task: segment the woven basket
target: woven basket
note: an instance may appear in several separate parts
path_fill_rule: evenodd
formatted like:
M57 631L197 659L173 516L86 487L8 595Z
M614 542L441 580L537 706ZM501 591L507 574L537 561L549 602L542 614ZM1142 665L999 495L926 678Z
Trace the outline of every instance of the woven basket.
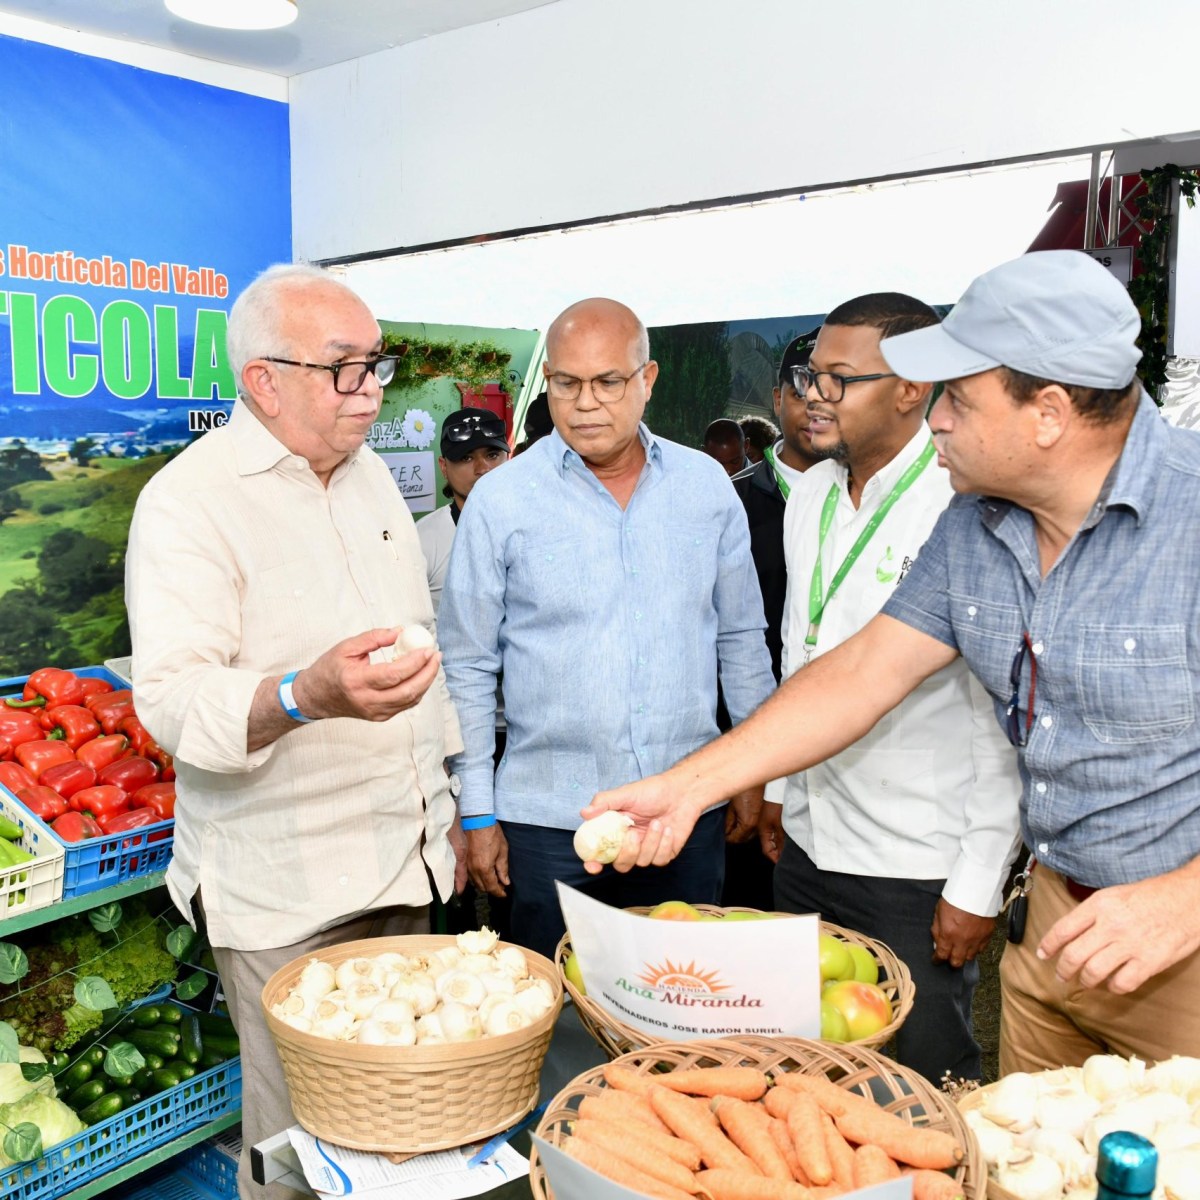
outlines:
M820 932L866 948L880 965L879 985L892 1004L893 1020L873 1036L851 1043L856 1046L883 1047L901 1026L912 1009L916 989L906 965L883 943L861 934L821 921ZM556 947L555 960L564 986L576 1006L581 1023L606 1054L612 1058L657 1042L662 1034L640 1029L613 1016L595 1001L579 991L563 974L563 965L572 948L569 930ZM723 916L731 912L754 912L759 910L740 908L726 908L700 904L692 906L706 914ZM641 907L626 910L643 916L650 908ZM772 916L785 917L795 915L779 913Z
M964 1158L953 1174L967 1200L983 1200L988 1195L986 1170L978 1144L954 1103L918 1074L858 1044L839 1045L809 1040L742 1037L685 1043L658 1043L618 1058L620 1064L644 1075L666 1070L725 1065L755 1067L772 1074L785 1071L825 1077L843 1087L869 1097L910 1124L944 1131L954 1136L964 1150ZM594 1068L577 1077L550 1101L536 1134L557 1148L570 1136L570 1123L577 1119L579 1102L585 1097L607 1090L602 1068ZM530 1185L535 1200L554 1200L535 1147L530 1157Z
M532 976L548 980L556 995L552 1009L532 1024L512 1033L465 1042L423 1046L369 1046L317 1037L289 1026L271 1013L271 1008L289 993L311 955L296 959L275 973L263 989L262 1006L283 1067L296 1119L310 1134L355 1149L413 1154L465 1145L508 1128L532 1110L537 1101L540 1071L563 1000L558 972L546 958L525 950ZM350 958L392 952L410 955L429 953L456 942L450 935L413 935L352 941L320 952L320 959L336 965Z

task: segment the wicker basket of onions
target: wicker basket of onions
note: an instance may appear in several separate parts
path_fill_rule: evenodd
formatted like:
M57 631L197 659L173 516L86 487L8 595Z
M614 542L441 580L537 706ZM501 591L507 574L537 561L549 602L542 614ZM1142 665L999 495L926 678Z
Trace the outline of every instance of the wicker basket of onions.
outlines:
M270 977L262 994L263 1009L282 1063L296 1120L311 1134L356 1149L412 1154L463 1145L508 1128L535 1107L541 1068L563 997L559 973L546 958L500 941L487 929L456 935L421 935L354 941L322 951L319 957L296 959Z

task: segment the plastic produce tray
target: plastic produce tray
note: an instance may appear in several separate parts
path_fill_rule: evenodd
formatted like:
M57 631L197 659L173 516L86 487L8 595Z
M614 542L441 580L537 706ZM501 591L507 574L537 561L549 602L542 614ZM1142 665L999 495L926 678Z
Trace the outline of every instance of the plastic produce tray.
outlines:
M223 1132L181 1155L177 1161L182 1171L198 1180L210 1192L221 1200L238 1200L237 1172L242 1143L240 1132L235 1128Z
M0 870L0 926L6 917L49 906L63 897L65 852L62 842L37 818L20 804L10 792L0 786L0 814L21 826L22 834L19 844L23 849L37 856L32 861Z
M0 1173L0 1195L7 1200L34 1200L59 1196L109 1172L188 1131L240 1108L242 1075L240 1058L231 1059L88 1128L82 1133L49 1149L40 1159L18 1165Z
M61 891L54 899L66 899L103 889L136 877L166 869L172 855L174 821L165 821L109 837L96 838L81 842L65 842L23 806L5 789L0 789L20 810L23 818L64 851ZM82 667L72 669L78 676L103 679L119 690L128 686L123 679L104 667ZM0 679L0 698L19 693L28 676ZM21 910L15 905L4 912L16 912Z

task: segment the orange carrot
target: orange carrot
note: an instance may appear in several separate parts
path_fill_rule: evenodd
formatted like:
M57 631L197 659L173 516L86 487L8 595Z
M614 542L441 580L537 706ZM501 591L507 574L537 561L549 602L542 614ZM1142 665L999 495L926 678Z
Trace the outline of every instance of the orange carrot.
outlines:
M631 1120L665 1133L671 1131L656 1114L646 1099L628 1094L619 1093L613 1089L596 1095L589 1095L582 1100L579 1107L579 1115L599 1119Z
M769 1079L763 1072L751 1067L712 1067L679 1070L657 1077L655 1081L675 1091L699 1096L714 1097L720 1095L750 1101L757 1100L767 1091Z
M760 1171L753 1161L740 1151L718 1127L714 1128L703 1115L696 1112L695 1102L666 1089L655 1087L650 1094L650 1103L655 1113L675 1135L693 1143L700 1152L703 1162L710 1167L720 1167L746 1171L752 1175L761 1175Z
M772 1116L781 1120L786 1120L786 1114L798 1095L796 1091L786 1088L772 1087L763 1098L763 1103L766 1109Z
M656 1077L639 1073L627 1067L620 1066L610 1061L604 1064L603 1073L606 1083L613 1088L645 1097L656 1081Z
M888 1181L901 1175L899 1169L889 1156L877 1146L869 1144L857 1146L854 1152L854 1188L861 1188Z
M827 1153L833 1170L833 1180L841 1187L848 1190L853 1189L853 1149L838 1130L832 1118L826 1113L822 1111L821 1118L822 1131Z
M799 1159L796 1154L795 1147L785 1122L769 1115L767 1119L769 1132L786 1161L794 1181L807 1187L811 1182L800 1163Z
M587 1120L602 1120L604 1124L628 1136L637 1137L693 1172L701 1169L701 1159L698 1149L691 1143L655 1128L628 1120L618 1120L610 1117L596 1118L593 1114Z
M908 1168L902 1173L912 1178L913 1200L963 1200L964 1194L962 1186L954 1177L941 1172L918 1168Z
M591 1120L580 1120L575 1122L572 1130L573 1136L592 1143L608 1153L658 1180L682 1191L692 1193L697 1190L692 1171L638 1138L603 1122Z
M814 1099L807 1093L801 1092L796 1094L786 1114L786 1122L798 1159L814 1185L825 1186L833 1181L833 1168L826 1148L821 1122L822 1112Z
M712 1106L731 1141L752 1160L766 1177L794 1182L792 1172L771 1136L767 1124L771 1119L763 1110L747 1102L727 1097L716 1097Z
M573 1137L565 1140L562 1146L564 1152L598 1173L634 1191L663 1200L691 1200L690 1193L675 1188L631 1166L622 1159L617 1158L591 1143Z
M956 1166L962 1160L963 1150L951 1135L941 1131L911 1126L902 1119L864 1100L862 1107L856 1105L848 1106L842 1114L833 1116L839 1132L849 1141L860 1145L868 1143L878 1146L891 1158L912 1166L938 1170Z
M725 1169L710 1169L699 1172L695 1178L702 1192L714 1200L812 1200L812 1191L794 1182L787 1182Z

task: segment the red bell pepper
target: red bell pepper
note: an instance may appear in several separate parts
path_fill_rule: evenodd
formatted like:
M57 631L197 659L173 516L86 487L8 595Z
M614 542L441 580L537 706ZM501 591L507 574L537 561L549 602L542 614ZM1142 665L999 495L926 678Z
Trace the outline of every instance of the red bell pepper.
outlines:
M0 707L0 738L4 739L13 749L22 743L42 739L45 735L39 720L38 712Z
M131 714L122 719L117 726L118 730L127 736L136 753L140 755L144 747L153 740L152 736L136 715Z
M97 822L106 834L114 834L138 829L159 823L162 819L153 811L147 808L120 812L114 812L98 817Z
M36 777L28 770L16 762L0 762L0 783L15 794L24 788L34 787L37 783Z
M141 787L131 795L130 800L132 809L146 808L155 812L160 820L174 819L175 801L176 795L174 782L160 782Z
M81 704L85 696L81 680L72 672L56 668L43 668L31 673L23 687L23 702L6 701L11 707L32 706L39 701L47 707L66 704Z
M37 778L48 768L57 764L74 760L76 756L71 747L61 740L45 741L29 742L16 747L14 753L16 760Z
M112 733L117 731L120 721L128 716L134 715L132 692L126 689L98 696L88 696L85 706L95 715L105 733Z
M17 796L21 803L43 821L50 823L69 811L67 801L57 792L45 785L35 785L17 792Z
M41 714L40 723L48 739L61 738L74 750L99 736L101 732L100 724L91 712L82 706L74 705L61 705L48 708Z
M130 803L129 795L120 788L113 785L98 785L75 792L68 800L68 804L72 811L79 813L86 813L98 819L105 816L127 811Z
M64 841L75 842L102 836L103 832L95 820L89 815L78 812L67 812L53 821L50 828Z
M117 760L133 753L124 734L108 734L92 740L79 747L76 753L77 758L98 772Z
M167 752L152 738L145 746L141 752L141 756L156 764L159 768L161 781L175 780L175 771L173 765L173 757Z
M77 760L54 765L43 772L38 783L49 787L67 800L78 791L94 786L97 782L97 772L85 762Z
M112 684L102 679L91 677L79 677L79 689L82 697L77 703L86 706L86 700L96 696L109 694L113 692L114 688Z
M121 759L108 765L98 772L98 783L116 785L128 794L132 794L142 787L159 781L159 768L147 759L137 756Z

